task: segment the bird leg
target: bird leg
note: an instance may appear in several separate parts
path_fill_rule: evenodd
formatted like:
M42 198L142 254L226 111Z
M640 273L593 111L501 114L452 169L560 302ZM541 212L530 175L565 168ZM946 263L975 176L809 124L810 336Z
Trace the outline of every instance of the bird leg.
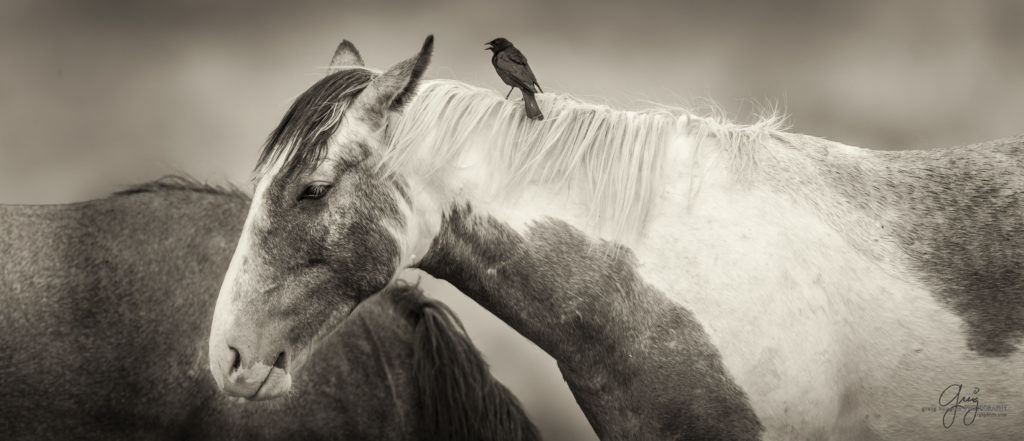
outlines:
M516 87L511 87L508 93L505 98L507 100L510 96L512 92L515 88Z

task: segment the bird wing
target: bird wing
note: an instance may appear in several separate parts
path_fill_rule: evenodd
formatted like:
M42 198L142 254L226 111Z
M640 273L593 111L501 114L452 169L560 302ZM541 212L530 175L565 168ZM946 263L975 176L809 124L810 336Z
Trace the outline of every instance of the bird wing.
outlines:
M533 85L537 82L534 74L529 66L525 56L517 49L513 47L504 50L499 53L495 62L496 66L512 76L518 82L517 86L530 89L529 90L536 92Z

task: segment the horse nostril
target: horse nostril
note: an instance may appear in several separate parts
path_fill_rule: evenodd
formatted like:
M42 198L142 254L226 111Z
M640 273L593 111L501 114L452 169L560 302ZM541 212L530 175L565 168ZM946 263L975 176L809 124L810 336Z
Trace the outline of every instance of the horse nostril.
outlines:
M285 352L280 352L273 366L273 367L278 368L283 370L287 370L288 363L287 358Z
M233 357L232 367L231 371L233 372L237 370L240 366L241 360L240 354L236 348L229 346L229 349L232 351Z

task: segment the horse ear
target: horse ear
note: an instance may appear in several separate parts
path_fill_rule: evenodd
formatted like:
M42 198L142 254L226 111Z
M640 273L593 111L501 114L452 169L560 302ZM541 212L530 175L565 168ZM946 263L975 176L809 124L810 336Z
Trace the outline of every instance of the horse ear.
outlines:
M386 112L398 110L410 100L418 84L430 61L433 47L433 35L429 35L425 40L421 49L417 55L413 57L398 63L374 79L360 95L357 99L361 105L383 116Z
M333 56L330 64L328 73L332 73L337 71L339 67L346 66L364 66L364 62L355 46L347 40L343 40L338 46Z

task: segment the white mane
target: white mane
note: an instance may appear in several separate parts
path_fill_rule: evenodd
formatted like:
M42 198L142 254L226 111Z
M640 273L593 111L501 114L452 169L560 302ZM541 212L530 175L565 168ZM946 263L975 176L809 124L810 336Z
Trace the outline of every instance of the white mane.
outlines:
M675 141L688 134L700 146L705 139L714 138L736 166L742 170L755 161L754 148L778 132L781 119L773 116L753 125L743 126L725 122L720 118L696 117L682 110L667 108L638 111L624 111L580 101L570 96L547 93L536 96L547 119L539 122L526 119L521 101L506 100L493 91L450 80L435 80L422 83L416 96L404 111L388 122L385 135L387 144L381 164L391 170L409 171L429 177L445 170L475 149L484 151L490 164L509 172L497 178L503 181L490 184L505 194L513 194L532 184L551 184L569 189L586 201L597 227L615 239L640 235L661 190L666 153ZM488 145L474 145L484 138Z

